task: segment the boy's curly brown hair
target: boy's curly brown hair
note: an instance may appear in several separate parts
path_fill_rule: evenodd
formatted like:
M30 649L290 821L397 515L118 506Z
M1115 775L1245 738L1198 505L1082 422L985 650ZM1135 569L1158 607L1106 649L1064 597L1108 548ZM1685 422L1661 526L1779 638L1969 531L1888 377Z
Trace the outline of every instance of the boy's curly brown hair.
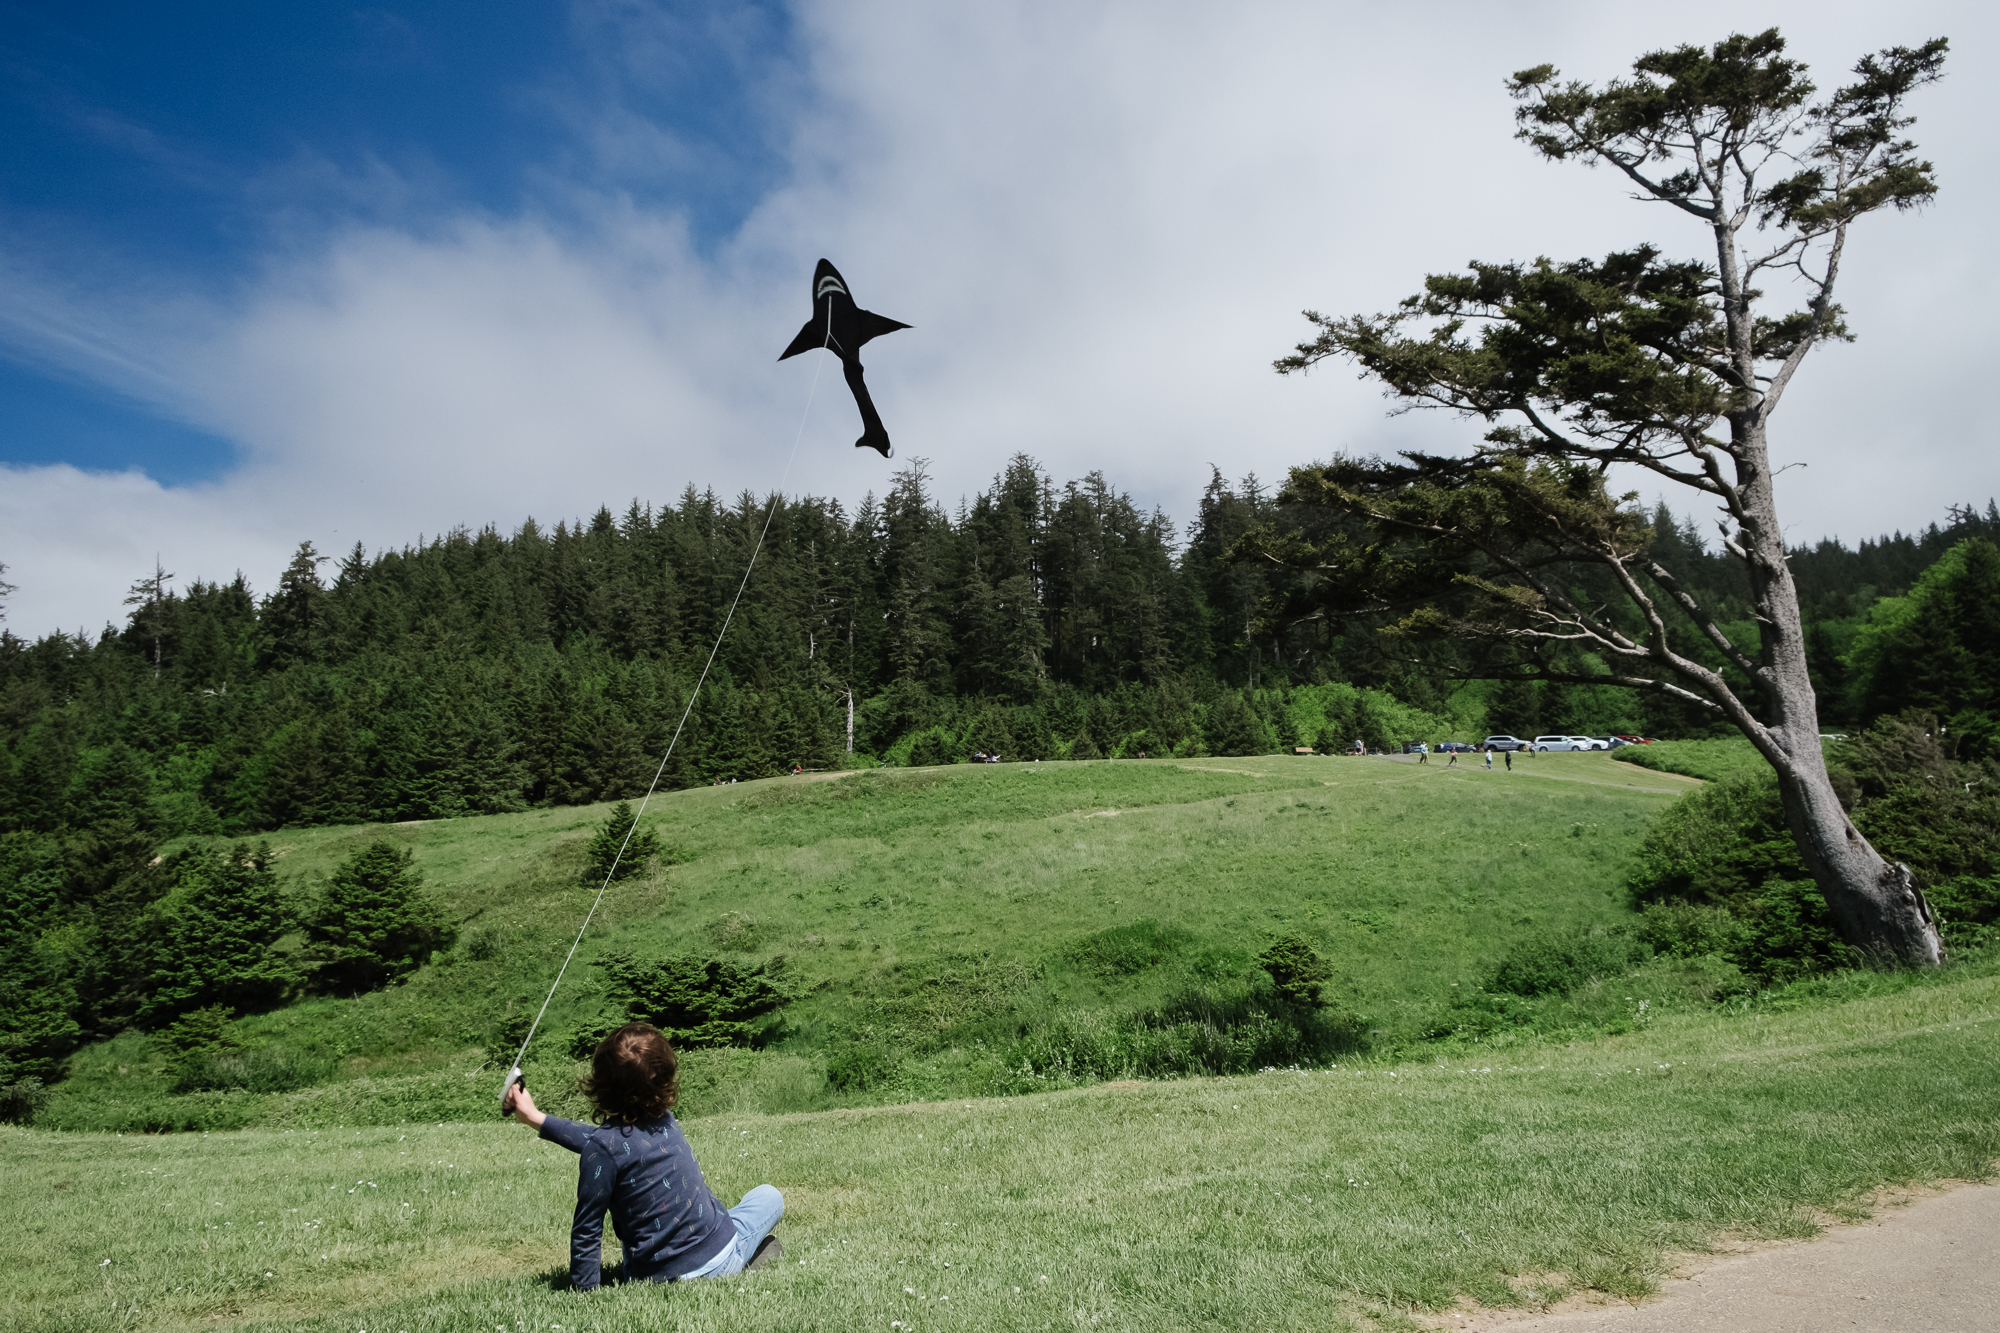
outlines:
M591 1074L582 1081L581 1088L594 1104L597 1120L639 1124L661 1119L678 1101L677 1056L669 1041L657 1028L642 1022L631 1022L611 1032L599 1043L593 1057Z

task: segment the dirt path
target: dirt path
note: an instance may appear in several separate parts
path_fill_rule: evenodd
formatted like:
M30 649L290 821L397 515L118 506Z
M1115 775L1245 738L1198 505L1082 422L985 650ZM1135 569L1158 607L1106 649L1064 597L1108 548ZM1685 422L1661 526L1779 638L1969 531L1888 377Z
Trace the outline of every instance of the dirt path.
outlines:
M1439 1327L1510 1333L1824 1333L1828 1330L1868 1330L1874 1333L1964 1333L2000 1329L2000 1184L1966 1186L1881 1211L1869 1222L1836 1228L1819 1239L1720 1258L1664 1283L1661 1295L1636 1306L1621 1304L1588 1305L1530 1317L1477 1311L1436 1320Z

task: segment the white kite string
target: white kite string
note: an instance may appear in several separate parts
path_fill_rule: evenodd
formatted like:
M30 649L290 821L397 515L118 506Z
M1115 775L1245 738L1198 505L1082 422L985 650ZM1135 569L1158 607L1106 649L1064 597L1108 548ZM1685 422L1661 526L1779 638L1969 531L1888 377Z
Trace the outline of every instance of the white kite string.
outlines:
M801 442L825 358L816 358L815 374L792 448L779 484L770 501L762 528L743 576L710 653L652 781L616 853L590 909L508 1073L500 1094L503 1104L508 1090L521 1075L520 1063L590 924L665 770L721 646L759 556ZM831 343L832 308L829 302L827 339L822 347L823 353Z

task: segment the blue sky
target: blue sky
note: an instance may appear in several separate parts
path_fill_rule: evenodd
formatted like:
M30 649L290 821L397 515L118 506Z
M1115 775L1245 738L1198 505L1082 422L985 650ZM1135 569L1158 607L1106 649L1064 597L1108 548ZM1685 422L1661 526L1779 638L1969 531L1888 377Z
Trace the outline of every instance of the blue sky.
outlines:
M182 576L271 582L298 542L383 549L462 525L545 523L699 487L804 490L856 503L909 457L925 457L948 506L1028 451L1060 482L1092 471L1185 519L1213 466L1268 478L1328 452L1462 447L1476 432L1445 417L1388 415L1379 394L1341 370L1280 380L1268 364L1306 333L1299 310L1376 311L1465 260L1596 254L1644 239L1697 258L1704 238L1634 203L1604 174L1537 161L1515 141L1504 76L1545 60L1593 81L1619 75L1643 49L1720 37L1750 21L1734 2L1619 7L1578 0L1386 6L1304 0L1001 0L972 7L875 0L334 5L99 3L0 4L0 563L8 566L7 628L24 635L103 625L156 554ZM1944 34L1954 41L1948 78L1913 108L1945 188L1932 209L1871 222L1851 245L1841 296L1861 341L1813 354L1773 432L1789 539L1875 536L2000 492L1984 380L1997 353L1989 224L2000 205L2000 20L1981 5L1780 0L1752 18L1778 23L1827 83L1863 52ZM806 279L821 255L838 263L864 304L916 327L870 346L868 379L899 448L895 465L854 450L853 406L804 360L774 361L807 311Z
M673 48L642 83L624 79L589 52L590 18L556 5L496 1L359 7L297 4L170 5L118 3L0 5L0 236L29 253L53 251L141 282L164 271L188 286L226 294L270 252L339 224L382 219L416 223L442 208L509 215L534 205L538 166L579 167L571 109L601 101L611 79L639 114L670 130L681 151L617 178L638 203L682 210L702 243L727 235L785 167L750 96L786 61L787 17L779 6L677 7ZM170 485L218 478L235 462L235 443L45 364L0 362L0 462L141 470Z

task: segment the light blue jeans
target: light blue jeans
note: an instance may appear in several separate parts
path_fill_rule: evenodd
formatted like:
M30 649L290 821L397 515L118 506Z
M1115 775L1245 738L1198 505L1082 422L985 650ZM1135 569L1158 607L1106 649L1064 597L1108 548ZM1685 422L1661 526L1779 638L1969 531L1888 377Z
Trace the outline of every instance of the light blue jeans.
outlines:
M766 1183L748 1191L737 1206L728 1211L736 1230L736 1240L700 1269L687 1275L681 1280L728 1276L741 1271L784 1214L784 1200L780 1191Z

